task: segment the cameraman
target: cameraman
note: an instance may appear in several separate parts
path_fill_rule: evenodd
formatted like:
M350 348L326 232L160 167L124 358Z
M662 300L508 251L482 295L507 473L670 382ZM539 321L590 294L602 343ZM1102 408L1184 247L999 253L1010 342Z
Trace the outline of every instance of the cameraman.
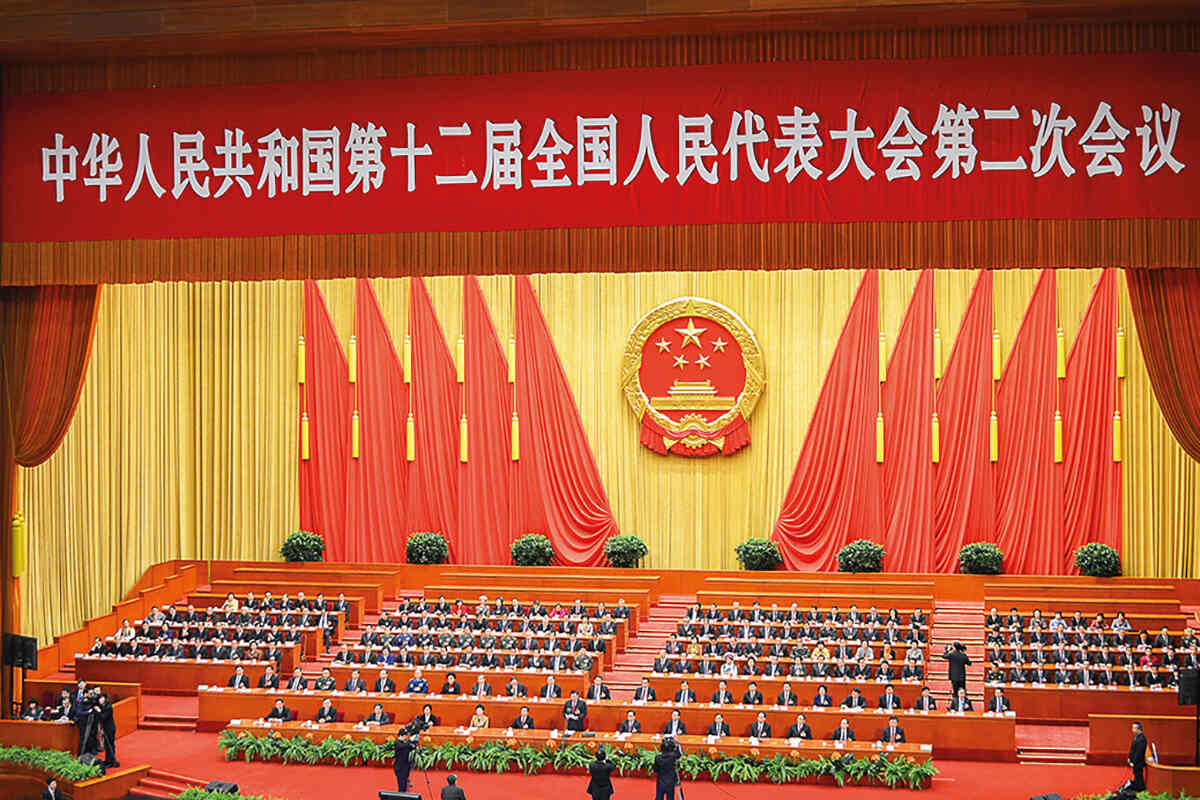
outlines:
M406 792L408 788L412 753L416 749L422 727L419 722L413 722L401 730L394 744L394 756L393 767L399 792Z
M653 771L657 774L655 800L675 800L675 788L679 782L677 770L677 763L681 753L677 740L671 737L665 737L662 742L660 752L655 758L653 765Z

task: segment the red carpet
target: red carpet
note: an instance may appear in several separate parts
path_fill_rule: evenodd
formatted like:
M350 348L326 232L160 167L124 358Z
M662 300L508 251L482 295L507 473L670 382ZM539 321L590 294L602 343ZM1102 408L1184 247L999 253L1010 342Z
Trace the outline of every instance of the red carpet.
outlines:
M229 779L239 784L241 791L294 800L372 800L380 789L395 789L390 769L376 768L225 762L217 749L215 734L167 732L141 730L119 740L118 756L125 765L147 763L164 770L202 779ZM918 796L980 800L1028 800L1029 796L1055 790L1069 799L1077 794L1099 792L1118 786L1129 774L1116 767L1044 766L947 761L938 764L944 773L935 780L933 789ZM546 776L496 775L461 772L460 782L470 800L559 800L584 796L586 780L577 776ZM768 791L776 798L816 798L858 800L899 796L884 788L857 787L842 789L836 787L717 784L704 780L685 783L686 800L741 800ZM616 778L616 798L648 798L654 793L649 779ZM445 781L445 771L428 772L435 799ZM417 772L415 789L428 798L424 776Z

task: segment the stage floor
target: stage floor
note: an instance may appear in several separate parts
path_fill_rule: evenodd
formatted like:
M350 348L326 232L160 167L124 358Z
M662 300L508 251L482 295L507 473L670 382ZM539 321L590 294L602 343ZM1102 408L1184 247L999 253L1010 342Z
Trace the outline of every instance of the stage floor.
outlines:
M256 762L226 762L216 746L216 734L140 730L120 739L118 755L123 764L151 763L155 768L205 780L222 779L239 783L241 792L294 800L373 800L380 789L395 789L393 776L388 768L290 765ZM1028 800L1029 796L1055 791L1067 798L1086 793L1098 793L1116 787L1128 777L1128 771L1117 767L1032 765L946 761L937 763L942 772L934 781L932 789L918 796L980 800ZM498 775L461 772L459 781L470 800L560 800L585 796L586 778L575 776L548 775L531 778L516 774ZM897 797L896 791L873 787L776 786L768 784L743 785L702 780L684 783L686 800L740 800L768 790L777 798L838 798L856 800ZM616 798L652 798L652 781L640 778L615 778ZM428 774L433 793L427 792L424 774L416 772L414 790L437 799L447 772L430 770Z

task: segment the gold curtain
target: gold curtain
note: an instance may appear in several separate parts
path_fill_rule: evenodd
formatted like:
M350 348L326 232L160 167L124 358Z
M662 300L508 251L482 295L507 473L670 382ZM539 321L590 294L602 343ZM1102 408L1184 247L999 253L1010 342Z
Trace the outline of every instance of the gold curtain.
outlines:
M280 539L298 525L295 342L299 330L300 282L111 285L102 296L93 357L77 414L62 448L45 464L23 474L22 489L31 545L23 609L31 633L45 639L105 610L152 563L171 558L275 558ZM542 274L533 282L568 376L619 526L647 539L650 567L734 568L733 545L751 535L768 535L794 466L861 271L728 271L700 273ZM736 455L697 460L659 456L638 445L638 425L617 386L624 339L640 315L662 301L684 294L704 295L736 310L756 332L767 360L767 388L750 424L753 444ZM1123 416L1125 428L1124 537L1126 572L1151 576L1190 576L1196 574L1200 468L1176 445L1152 397L1122 283L1121 301L1129 354ZM996 322L1007 357L1036 281L1037 271L1006 270L995 273ZM948 360L976 271L937 271L934 298ZM1069 348L1100 273L1097 269L1058 272L1059 314ZM914 271L881 272L880 321L890 354L917 275ZM450 347L461 332L461 278L426 280ZM398 348L406 330L408 279L373 279L373 286ZM320 282L339 338L346 343L354 320L351 279ZM480 280L502 342L512 332L511 277L489 276Z

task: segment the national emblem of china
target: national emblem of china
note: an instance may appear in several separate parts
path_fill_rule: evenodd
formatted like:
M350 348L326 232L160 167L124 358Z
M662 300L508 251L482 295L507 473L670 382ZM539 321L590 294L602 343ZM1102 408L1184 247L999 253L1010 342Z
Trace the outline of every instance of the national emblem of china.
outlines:
M750 443L747 422L766 385L763 356L753 332L737 314L721 304L702 298L684 296L660 305L641 318L632 331L625 346L621 372L621 388L641 424L640 442L655 452L697 457L733 453Z

